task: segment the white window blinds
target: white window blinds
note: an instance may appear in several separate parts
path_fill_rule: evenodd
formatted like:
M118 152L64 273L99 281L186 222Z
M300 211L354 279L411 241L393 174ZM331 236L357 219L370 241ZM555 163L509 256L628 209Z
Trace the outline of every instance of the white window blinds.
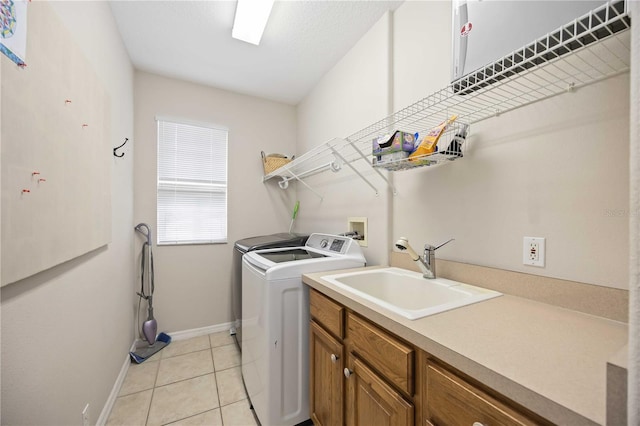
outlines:
M227 144L228 130L204 124L194 124L158 119L157 210L157 232L158 244L198 244L227 242Z

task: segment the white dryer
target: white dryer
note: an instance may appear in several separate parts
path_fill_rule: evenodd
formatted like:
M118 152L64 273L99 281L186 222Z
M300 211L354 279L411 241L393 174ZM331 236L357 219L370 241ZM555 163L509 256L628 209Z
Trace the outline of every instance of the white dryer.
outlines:
M249 397L259 421L264 425L296 425L309 419L308 391L309 307L308 289L302 283L301 274L366 266L366 261L357 242L347 237L322 234L311 234L304 247L257 250L243 255L242 322L242 374Z

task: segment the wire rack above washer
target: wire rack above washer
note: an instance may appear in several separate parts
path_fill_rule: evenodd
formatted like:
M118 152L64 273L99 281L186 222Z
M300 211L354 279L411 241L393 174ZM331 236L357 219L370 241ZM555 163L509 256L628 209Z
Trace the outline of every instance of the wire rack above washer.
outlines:
M453 114L458 115L458 122L472 124L545 99L580 88L629 71L630 67L630 20L627 1L623 0L613 0L601 6L485 67L479 69L456 81L413 104L343 139L334 139L310 151L283 167L265 176L264 181L274 177L281 177L281 187L290 180L296 179L308 186L301 178L327 170L335 171L346 165L355 170L353 163L360 162L372 165L371 143L373 139L397 130L422 133L434 127ZM359 175L377 192L372 182L359 170ZM390 185L383 173L374 170Z
M363 143L357 144L345 139L335 138L311 150L285 165L264 176L263 182L273 178L280 178L279 185L282 189L288 188L290 180L296 180L313 192L319 197L324 198L321 194L305 182L305 178L327 171L338 172L346 166L356 174L378 195L378 190L371 180L368 172L371 168L371 142L365 147ZM378 176L393 187L386 176L378 170L374 169ZM366 163L364 167L359 163Z

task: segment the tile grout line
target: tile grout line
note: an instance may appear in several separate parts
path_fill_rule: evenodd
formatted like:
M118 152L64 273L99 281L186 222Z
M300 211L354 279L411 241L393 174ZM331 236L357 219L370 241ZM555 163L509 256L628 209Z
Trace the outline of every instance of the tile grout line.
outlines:
M217 373L227 371L236 368L241 368L241 365L236 365L225 368L219 370L215 370L215 363L214 366L214 370L210 372L205 373L196 375L195 376L182 379L160 385L154 384L153 388L145 389L135 392L131 394L123 395L124 396L132 395L133 394L138 393L149 390L169 386L178 383L190 380L212 374L214 374L216 378L216 385L217 383ZM205 348L202 352L206 350ZM225 404L228 405L230 404Z
M147 412L145 422L145 426L148 425L149 420L150 410L155 392L155 387L151 389L152 392L151 397L149 403L149 407L148 405Z
M235 366L227 368L221 370L208 372L191 377L182 379L172 382L153 387L153 388L146 389L122 396L127 396L145 391L149 390L168 386L183 382L202 377L213 374L216 375L216 373L221 372L227 371L235 368L239 368L241 366Z
M178 422L198 416L211 411L214 411L218 408L213 408L215 409L211 409L207 410L197 413L188 416L181 419L179 419L172 421L173 422L163 424L162 426L169 426Z
M162 358L158 359L158 364L156 368L155 374L152 391L151 398L149 402L149 406L147 410L147 414L145 424L145 426L147 425L149 421L150 411L153 400L155 393L156 386L160 368L160 363L161 365Z
M190 355L199 352L203 352L207 350L211 350L211 347L208 348L196 349L195 350L170 356L166 358L162 358L158 361L169 360Z
M160 359L156 368L154 380L151 397L149 401L149 405L147 409L147 413L145 422L145 426L147 425L149 421L150 411L153 400L155 393L156 386L157 380L159 373L161 359Z
M222 425L223 426L224 426L224 418L223 418L221 402L220 397L220 390L218 384L218 380L217 371L213 354L213 347L212 347L210 352L212 360L214 372L214 376L216 388L216 394L218 402L218 407L220 410L220 418Z
M224 426L224 419L222 411L222 406L220 396L220 389L218 383L218 374L217 376L218 371L215 364L215 360L213 354L213 350L220 347L229 346L227 345L222 345L216 346L214 347L212 343L211 346L211 354L214 370L214 375L216 387L216 393L218 401L218 407L222 426ZM221 370L219 371L223 371L225 370Z

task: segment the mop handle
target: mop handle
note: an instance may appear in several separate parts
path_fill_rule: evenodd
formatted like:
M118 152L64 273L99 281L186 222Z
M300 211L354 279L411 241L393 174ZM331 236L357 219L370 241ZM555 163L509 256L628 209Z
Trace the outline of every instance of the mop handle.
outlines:
M299 207L299 201L296 201L293 212L289 230L289 234L291 234L294 222L296 219L298 213Z

